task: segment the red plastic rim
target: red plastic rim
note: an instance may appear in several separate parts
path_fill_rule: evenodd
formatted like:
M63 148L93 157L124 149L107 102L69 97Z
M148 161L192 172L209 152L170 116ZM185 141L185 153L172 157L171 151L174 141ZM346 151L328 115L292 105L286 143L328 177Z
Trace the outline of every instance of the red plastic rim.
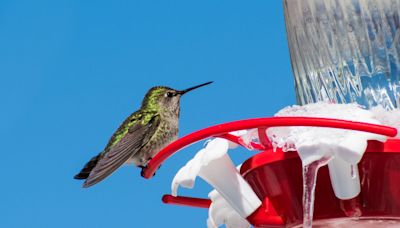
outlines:
M244 162L241 167L240 171L243 176L255 169L267 163L271 163L279 161L286 159L299 158L297 152L292 152L284 153L278 148L276 153L261 153L257 154ZM203 208L208 208L211 203L211 200L203 198L188 197L180 196L174 196L167 194L163 196L162 201L167 204ZM369 141L366 153L377 153L375 152L384 153L400 153L400 139L388 139L386 143L382 143L377 141Z
M278 147L276 153L259 153L250 158L243 163L240 171L242 175L246 175L249 172L256 168L265 164L283 160L284 159L289 159L299 157L298 153L294 151L292 152L283 152ZM400 153L400 139L389 139L384 143L377 141L368 141L368 146L365 153L377 153L375 152L384 153Z
M269 118L259 118L230 122L213 126L194 132L179 139L173 142L163 149L154 157L150 161L147 167L143 169L142 174L144 178L150 179L154 174L163 162L183 148L201 140L211 137L219 137L224 138L241 145L239 137L229 134L229 132L247 129L258 129L259 136L261 144L253 143L254 149L263 150L270 148L270 143L264 131L271 127L305 126L322 127L336 128L361 131L393 137L397 135L397 129L391 127L366 123L334 119L306 117L271 117ZM186 197L179 196L175 197L170 195L164 195L163 202L170 204L207 208L211 202L209 199ZM368 148L377 151L394 152L396 147L398 148L398 140L388 140L388 143L385 144L373 141L369 142ZM250 164L245 162L241 170L249 171ZM289 153L289 156L297 156L297 153ZM253 157L252 162L256 162L257 155ZM278 157L270 159L283 159Z
M163 149L152 158L148 164L148 165L143 171L143 177L149 179L154 176L154 174L162 163L174 154L185 147L204 139L211 137L223 137L240 144L238 137L228 134L229 132L247 129L267 129L271 127L298 126L306 126L323 127L336 128L368 132L393 137L397 135L397 129L391 127L366 123L334 119L306 117L271 117L269 118L260 118L235 121L213 126L194 132L179 139L173 142Z

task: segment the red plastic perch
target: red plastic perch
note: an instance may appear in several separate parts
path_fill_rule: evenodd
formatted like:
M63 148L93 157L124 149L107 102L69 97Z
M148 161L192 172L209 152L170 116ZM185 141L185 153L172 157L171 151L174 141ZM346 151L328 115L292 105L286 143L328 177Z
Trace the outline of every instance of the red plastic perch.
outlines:
M352 130L363 131L393 137L397 135L397 129L390 127L379 125L365 123L334 119L306 117L272 117L268 118L260 118L235 121L212 126L189 134L171 143L154 156L143 171L143 177L149 179L152 177L162 163L178 151L185 147L190 145L198 141L211 137L217 137L221 136L237 143L238 141L236 136L230 135L228 137L223 135L233 131L248 129L261 128L267 129L271 127L296 126L308 126L321 127L338 128Z
M179 139L173 142L160 151L156 156L151 159L146 168L144 168L142 173L143 177L148 179L152 177L160 165L166 160L178 151L187 146L204 139L211 137L218 137L225 138L236 143L241 144L239 137L229 134L229 132L247 129L253 129L257 128L260 135L260 140L262 144L252 143L252 146L256 149L263 150L270 145L265 133L264 135L265 130L271 127L304 126L323 127L336 128L368 132L393 137L397 135L397 129L391 127L360 122L356 122L343 120L322 118L304 117L272 117L270 118L260 118L235 121L213 126L194 132ZM205 199L179 196L163 195L163 203L197 207L206 208L210 206L211 200Z

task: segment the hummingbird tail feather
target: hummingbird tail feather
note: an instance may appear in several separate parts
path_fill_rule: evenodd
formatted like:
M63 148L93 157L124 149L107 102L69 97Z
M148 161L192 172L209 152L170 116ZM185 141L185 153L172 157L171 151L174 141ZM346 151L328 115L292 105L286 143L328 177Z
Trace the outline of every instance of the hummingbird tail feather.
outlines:
M98 155L93 157L90 161L86 163L84 167L79 173L74 176L74 179L82 180L83 179L87 179L89 175L92 170L96 165L100 159L102 154L103 153L99 153Z

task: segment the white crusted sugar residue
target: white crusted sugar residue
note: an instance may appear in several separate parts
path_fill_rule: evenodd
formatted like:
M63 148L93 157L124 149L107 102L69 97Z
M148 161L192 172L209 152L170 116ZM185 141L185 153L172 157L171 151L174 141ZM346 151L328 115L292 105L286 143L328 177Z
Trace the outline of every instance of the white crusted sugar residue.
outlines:
M382 106L372 107L371 111L376 119L382 124L384 125L393 127L397 129L398 131L397 137L400 137L400 110L396 109L392 110L387 110L382 107Z
M270 128L267 133L272 142L273 146L283 148L284 151L289 151L298 150L304 164L308 164L327 155L333 155L341 158L355 165L360 160L366 148L366 140L376 140L383 141L387 140L384 136L357 131L349 130L327 128L315 127L282 127L278 128ZM330 118L377 124L381 124L376 118L376 116L372 111L366 110L355 104L336 104L320 102L321 103L310 104L302 106L293 106L287 107L278 112L275 116L292 116Z

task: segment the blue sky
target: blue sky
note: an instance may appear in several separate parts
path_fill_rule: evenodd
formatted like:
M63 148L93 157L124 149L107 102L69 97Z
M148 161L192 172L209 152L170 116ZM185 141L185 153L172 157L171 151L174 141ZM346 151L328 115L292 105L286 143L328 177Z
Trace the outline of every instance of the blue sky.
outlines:
M152 180L145 180L140 177L140 170L125 165L106 180L89 189L81 189L81 183L72 178L90 158L102 150L111 135L125 117L138 108L147 89L156 85L164 85L181 89L211 80L216 82L183 97L181 104L182 109L180 122L181 136L208 126L229 121L254 117L270 116L283 107L295 103L294 89L284 25L282 1L214 1L70 1L20 1L2 0L0 5L0 99L2 106L0 117L2 153L0 200L0 227L68 228L89 227L206 227L207 210L165 205L161 203L161 195L170 192L170 183L177 170L189 160L203 144L199 143L182 151L166 162ZM205 197L211 189L199 179L195 189L180 191L184 195ZM230 153L237 163L251 156L254 152L239 150Z

